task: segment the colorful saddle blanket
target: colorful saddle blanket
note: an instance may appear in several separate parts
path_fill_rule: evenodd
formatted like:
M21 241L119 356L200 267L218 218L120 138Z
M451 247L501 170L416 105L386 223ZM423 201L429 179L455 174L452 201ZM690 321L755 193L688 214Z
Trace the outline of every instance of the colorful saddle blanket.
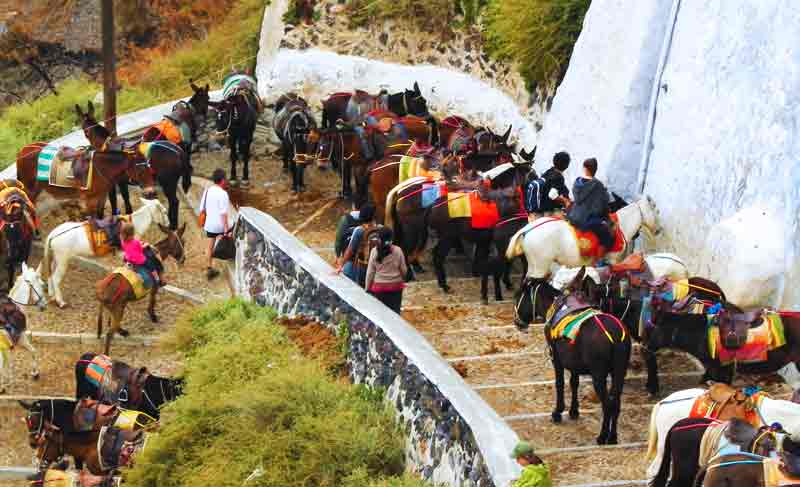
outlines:
M134 291L135 299L141 299L147 295L150 289L152 289L154 282L152 275L143 266L138 266L134 269L127 266L115 268L113 273L122 275L129 283Z
M468 193L452 192L448 192L448 211L450 218L471 218L471 227L477 229L488 229L493 228L500 220L499 213L495 201L483 201L477 192L473 191Z
M399 168L399 182L402 182L411 178L419 176L424 177L428 177L435 180L441 178L441 171L434 169L430 169L426 168L424 159L420 157L404 156L400 159Z
M434 205L435 202L447 195L448 191L445 181L435 181L437 182L423 183L422 188L422 204L423 208L428 208Z
M730 399L741 392L727 386L719 384L712 387L709 391L695 399L689 417L694 418L704 418L726 420L736 417L742 419L757 428L762 424L758 412L758 407L765 396L764 392L756 392L747 397L742 404L731 404ZM715 391L715 387L719 388L722 393Z
M574 344L580 330L582 324L592 318L603 313L597 309L589 308L588 309L578 310L569 313L562 317L554 316L547 319L556 318L555 323L550 329L550 338L554 340L563 338L569 340L569 344Z
M774 311L764 312L761 324L748 330L747 341L743 347L733 350L726 349L722 344L718 326L713 325L713 316L709 316L708 345L711 357L717 359L723 364L728 364L735 361L745 363L762 362L767 360L768 352L775 349L786 345L786 340L783 323L780 314Z
M105 371L101 381L99 397L102 401L109 404L117 404L124 403L130 405L135 405L139 404L144 393L145 384L149 376L148 370L144 367L138 368L133 368L122 362L114 362L111 368Z
M98 401L89 399L82 399L77 403L73 417L73 423L76 431L81 431L83 432L96 430L103 426L109 426L114 424L119 412L116 406L103 404Z
M587 260L588 264L593 264L608 253L614 253L623 251L625 247L626 243L624 235L621 230L616 212L609 215L615 226L615 239L614 244L609 250L599 244L599 240L593 232L580 230L569 224L570 227L573 232L581 257Z
M111 371L113 363L109 356L100 354L95 356L87 366L85 374L86 380L90 382L94 386L99 389L102 387L103 382L105 375Z
M41 150L37 163L37 181L47 181L50 185L69 188L86 189L91 188L92 180L92 156L93 152L49 145Z
M185 141L191 141L191 130L188 124L184 122L178 123L166 117L159 122L152 126L149 130L155 130L160 133L160 137L169 141L175 144L180 144Z
M118 240L112 237L112 235L118 235L120 226L122 222L130 221L130 217L126 215L117 217L113 217L113 221L91 219L84 224L84 228L92 249L94 256L104 256L113 252L115 248L119 248Z

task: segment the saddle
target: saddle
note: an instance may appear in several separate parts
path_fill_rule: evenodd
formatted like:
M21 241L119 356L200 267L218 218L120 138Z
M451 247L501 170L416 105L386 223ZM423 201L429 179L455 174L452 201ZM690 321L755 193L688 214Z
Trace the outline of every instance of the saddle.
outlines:
M126 138L110 136L104 143L100 150L106 152L133 152L141 140L139 137L131 138Z
M590 304L584 301L577 296L572 294L567 296L560 308L556 309L552 309L552 316L548 316L548 322L554 325L559 323L564 318L569 315L592 307Z
M81 399L76 405L73 415L73 426L76 431L86 432L87 431L95 431L105 426L110 426L114 424L119 413L119 411L116 405L107 405L91 399Z
M93 234L100 234L106 238L102 239L90 238L95 255L106 255L99 252L104 243L113 248L121 248L120 233L120 228L124 219L115 217L114 215L101 219L91 216L86 220L90 230Z
M625 274L633 272L643 272L646 267L646 263L642 254L640 253L633 253L617 264L611 264L610 269L612 274Z
M143 394L145 384L150 374L145 367L137 368L133 368L122 362L115 361L112 365L110 372L106 371L101 384L101 399L105 402L113 404L125 403L128 407L140 404Z
M136 452L142 449L144 442L144 431L128 431L106 426L101 429L100 437L98 441L97 452L100 465L103 471L110 471L115 470L121 467L131 466L133 461L133 457Z
M705 417L722 421L727 421L737 417L755 426L759 426L760 421L756 409L758 401L761 396L760 392L749 395L742 389L735 389L727 384L719 383L714 383L706 393L696 399L691 411L690 418Z
M88 187L89 174L91 167L91 163L93 152L87 152L71 160L71 169L73 178L80 182L87 181L87 185ZM86 157L88 153L89 157Z

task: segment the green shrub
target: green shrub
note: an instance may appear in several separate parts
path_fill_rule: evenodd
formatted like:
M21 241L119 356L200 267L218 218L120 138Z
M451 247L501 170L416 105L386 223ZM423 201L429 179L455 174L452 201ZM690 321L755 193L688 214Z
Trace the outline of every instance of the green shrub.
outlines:
M486 25L484 33L491 53L499 59L516 63L529 88L542 87L551 88L560 82L568 66L573 47L581 31L583 20L592 0L491 0L486 17Z
M240 487L254 471L259 470L246 485L257 487L345 486L356 487L423 487L425 483L400 477L404 469L404 440L383 402L374 393L331 378L318 361L302 357L281 326L273 324L274 312L240 300L231 300L206 306L179 320L169 343L185 355L185 394L165 409L161 428L148 439L147 447L132 470L126 473L126 485L133 487L226 487Z
M447 27L453 18L455 4L454 0L351 0L348 7L350 14L350 22L355 26L371 25L386 20L393 20L429 29L434 29Z

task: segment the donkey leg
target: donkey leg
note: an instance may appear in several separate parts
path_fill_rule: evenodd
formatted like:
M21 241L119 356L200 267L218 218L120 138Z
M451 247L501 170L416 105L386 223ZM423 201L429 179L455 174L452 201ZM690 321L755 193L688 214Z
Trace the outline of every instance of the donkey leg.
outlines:
M39 359L38 352L31 342L30 338L27 332L22 334L20 338L20 345L25 349L31 354L32 363L31 372L31 376L34 380L38 380L40 376Z
M0 350L0 394L5 394L8 386L8 378L11 374L11 369L13 365L11 359L10 354L8 350Z
M306 165L304 164L298 164L297 167L298 175L299 187L299 191L303 193L306 189L304 182L304 175L306 167Z
M180 201L177 195L178 180L173 181L165 181L161 182L162 189L168 201L168 212L169 228L174 231L177 230L179 222L179 211Z
M129 215L133 213L132 204L131 206L130 197L128 183L125 181L123 181L118 184L125 208L126 215Z
M295 161L289 161L288 165L289 169L289 173L290 173L292 178L292 182L291 191L296 193L299 189L298 174L297 175L298 170L298 166Z
M117 194L117 185L112 185L112 186L108 194L108 198L112 211L112 215L117 215L119 214ZM120 189L123 186L119 183Z
M450 249L451 243L450 239L446 238L440 238L434 249L434 265L438 283L443 292L449 293L451 290L446 281L445 262Z
M647 371L647 376L646 389L653 398L658 395L660 388L658 373L657 357L655 351L650 350L645 344L640 350L646 363Z
M148 313L150 320L154 323L158 323L159 320L156 314L155 309L156 301L156 297L158 286L154 286L151 291L149 301L148 309Z
M100 304L98 312L97 321L97 337L98 341L102 336L103 328L103 319L104 305Z
M571 403L570 407L569 414L570 419L575 420L579 419L579 400L578 396L579 388L579 375L577 372L571 371L570 379L571 397Z
M243 184L245 185L249 184L249 165L251 154L252 134L249 134L245 140L240 143L240 152L242 157L243 163Z
M55 260L55 267L49 280L49 291L56 301L57 305L61 308L64 308L67 304L64 299L61 289L61 284L65 275L67 270L68 262L62 262L56 255Z
M552 351L553 355L552 362L554 368L555 376L556 407L551 415L553 423L561 423L562 419L562 414L565 409L564 388L565 383L564 380L565 370L563 365L557 356L557 352L554 348Z
M596 440L597 444L602 445L607 443L609 438L609 432L611 420L611 410L608 397L607 384L607 370L600 371L592 371L592 379L595 392L602 407L603 417L601 431Z
M230 167L230 178L231 184L238 185L238 179L236 170L237 154L237 146L236 141L234 137L229 135L229 139L228 141L230 149L229 155Z

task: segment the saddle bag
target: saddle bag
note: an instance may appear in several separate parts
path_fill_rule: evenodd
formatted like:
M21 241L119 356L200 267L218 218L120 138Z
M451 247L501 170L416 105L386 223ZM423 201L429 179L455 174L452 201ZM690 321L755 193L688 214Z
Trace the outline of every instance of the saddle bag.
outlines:
M228 235L222 235L217 241L214 247L212 255L214 258L222 260L233 260L236 255L236 251L235 242L232 236Z

